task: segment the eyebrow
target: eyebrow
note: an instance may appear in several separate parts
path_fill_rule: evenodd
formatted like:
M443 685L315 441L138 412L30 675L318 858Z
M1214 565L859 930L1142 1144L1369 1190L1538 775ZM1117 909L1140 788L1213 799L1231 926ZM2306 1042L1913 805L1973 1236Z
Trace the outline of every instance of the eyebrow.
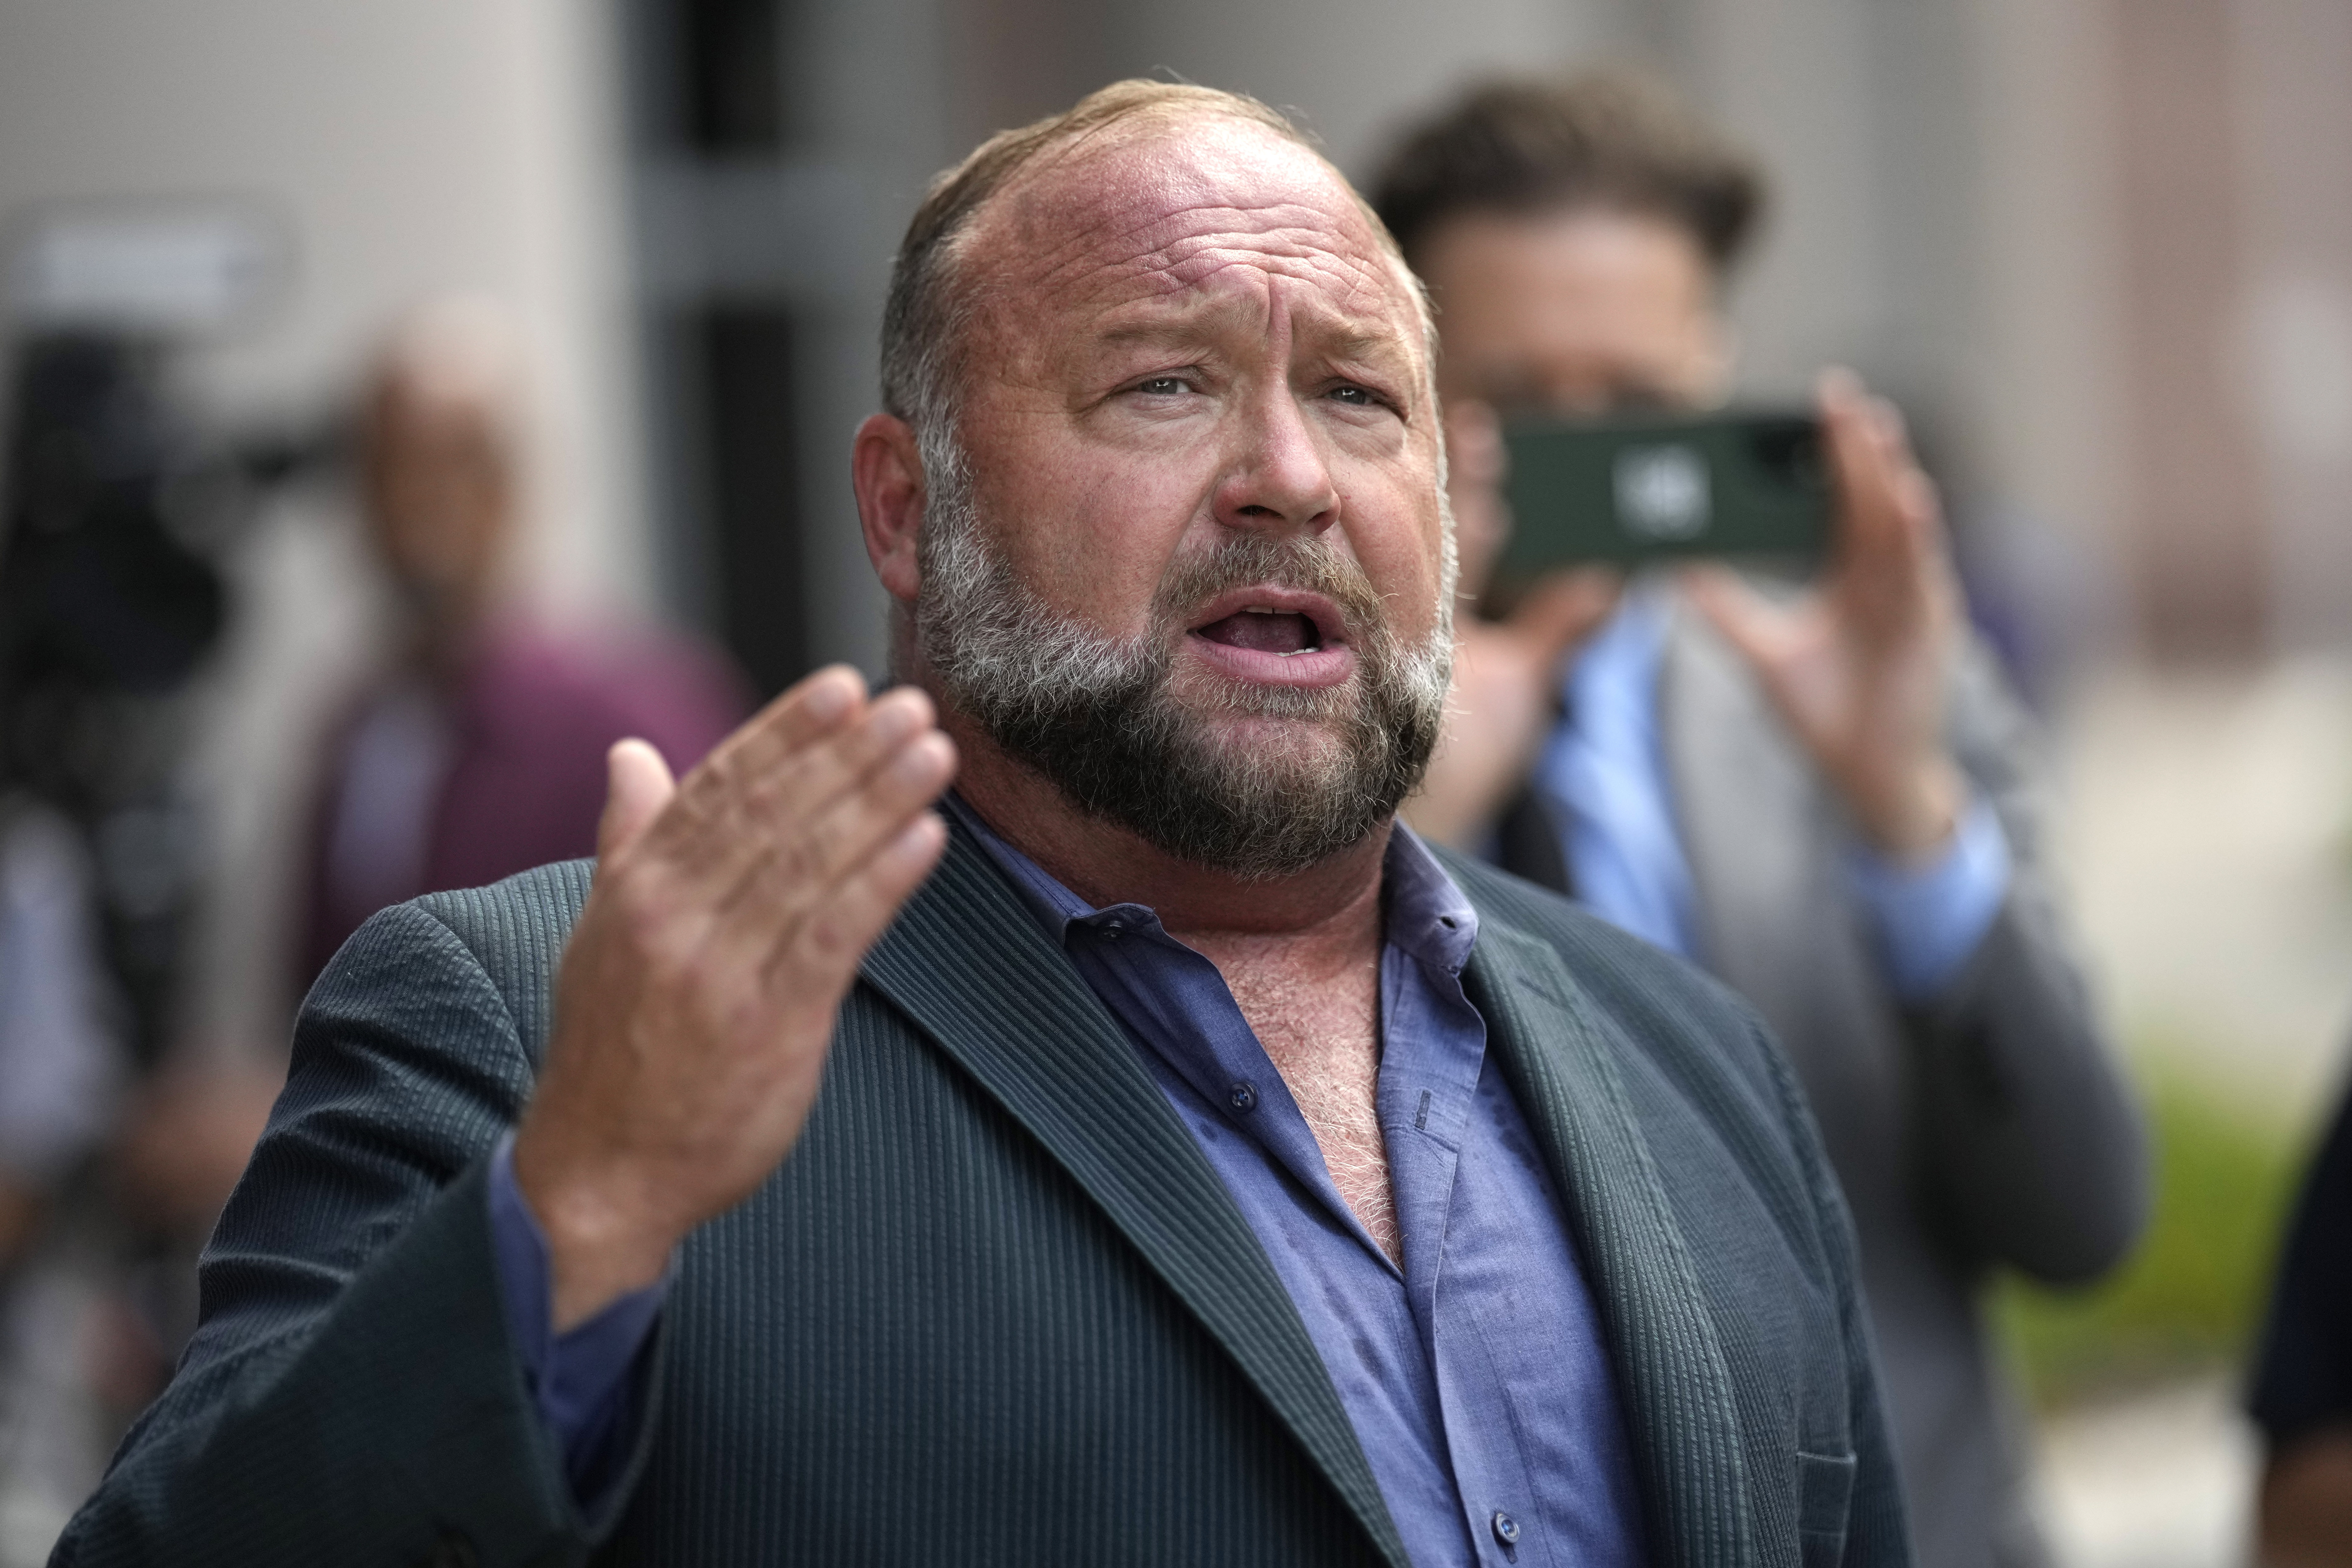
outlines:
M1104 331L1097 341L1103 347L1148 346L1187 346L1214 332L1214 307L1190 311L1173 320L1164 319L1115 326ZM1402 331L1373 329L1342 328L1327 340L1310 327L1306 334L1324 356L1339 360L1376 361L1391 357L1401 358L1409 371L1413 358L1410 338Z

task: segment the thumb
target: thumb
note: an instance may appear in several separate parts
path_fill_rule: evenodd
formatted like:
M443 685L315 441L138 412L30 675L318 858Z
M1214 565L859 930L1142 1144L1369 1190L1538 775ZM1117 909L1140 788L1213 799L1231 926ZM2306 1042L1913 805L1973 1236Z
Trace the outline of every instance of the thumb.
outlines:
M1569 650L1590 637L1615 610L1624 584L1621 574L1606 567L1586 567L1549 576L1538 583L1512 612L1507 624L1528 646L1547 668Z
M1718 565L1710 563L1686 568L1678 578L1685 594L1719 634L1752 665L1762 670L1773 667L1786 649L1790 633L1788 615L1733 573Z
M677 786L669 767L656 748L642 739L629 738L614 743L607 752L608 798L599 825L597 851L600 861L621 850L639 836L675 795Z

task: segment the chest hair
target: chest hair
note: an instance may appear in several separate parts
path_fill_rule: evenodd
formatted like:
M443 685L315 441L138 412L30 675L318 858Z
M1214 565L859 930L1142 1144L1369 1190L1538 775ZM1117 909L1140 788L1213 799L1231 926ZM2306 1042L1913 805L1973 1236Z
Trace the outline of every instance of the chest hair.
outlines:
M1338 1192L1379 1247L1401 1264L1402 1249L1387 1153L1377 1117L1376 1090L1380 1062L1378 963L1376 959L1350 965L1336 974L1302 974L1286 965L1258 962L1220 963L1234 998L1314 1134Z

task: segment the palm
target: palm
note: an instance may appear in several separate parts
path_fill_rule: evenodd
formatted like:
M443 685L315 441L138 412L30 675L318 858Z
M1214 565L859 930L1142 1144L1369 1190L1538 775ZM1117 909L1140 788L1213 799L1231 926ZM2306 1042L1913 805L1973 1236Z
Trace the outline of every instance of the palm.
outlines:
M1942 742L1943 685L1958 627L1958 603L1933 491L1912 460L1897 421L1848 382L1825 384L1822 405L1840 500L1836 549L1825 579L1795 603L1775 604L1720 568L1696 574L1693 595L1725 637L1747 658L1774 706L1848 804L1868 838L1884 850L1916 855L1948 835L1958 805L1958 775Z

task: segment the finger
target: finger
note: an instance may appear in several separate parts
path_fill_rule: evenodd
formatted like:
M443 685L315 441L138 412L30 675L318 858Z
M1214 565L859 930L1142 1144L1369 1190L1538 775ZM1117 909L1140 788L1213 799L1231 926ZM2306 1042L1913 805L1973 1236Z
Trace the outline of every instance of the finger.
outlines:
M948 838L945 824L937 814L926 810L901 826L835 889L821 910L781 937L769 954L761 974L771 994L805 1006L814 1002L828 1013L835 1007L864 956L940 859Z
M642 739L631 738L617 742L607 752L608 794L598 828L597 855L601 861L635 841L675 795L677 787L667 762L654 746Z
M956 759L954 744L941 731L929 731L895 751L854 788L823 810L776 826L727 901L723 916L729 945L769 951L777 940L775 930L819 910L835 896L838 887L940 797L952 778Z
M749 838L766 839L821 818L840 802L868 788L872 776L905 750L928 736L938 736L935 710L927 695L916 688L903 686L875 700L859 721L781 761L762 777L740 780L739 797L728 803L733 815L741 819L732 827Z
M1454 521L1458 566L1455 595L1465 605L1475 605L1486 592L1493 565L1509 529L1500 489L1507 460L1498 422L1489 405L1473 400L1448 405L1445 427L1448 453L1447 493Z
M1500 483L1507 462L1499 419L1492 406L1476 399L1457 399L1446 405L1444 425L1451 473L1468 483L1486 485Z
M1515 637L1520 638L1533 656L1549 666L1586 638L1612 614L1622 594L1622 574L1609 567L1590 566L1546 576L1525 596L1506 623Z
M1768 600L1733 573L1717 564L1700 564L1685 569L1678 578L1685 594L1726 641L1753 667L1767 673L1785 664L1796 627L1792 612Z
M1870 400L1849 372L1825 372L1821 381L1819 405L1837 503L1838 545L1843 550L1876 542L1874 535L1884 531L1889 497L1883 427Z
M1941 516L1934 485L1918 464L1910 446L1905 417L1895 405L1880 397L1865 401L1872 423L1874 457L1885 513L1882 548L1875 552L1877 585L1883 592L1917 584L1923 572L1932 572L1941 554Z
M898 688L868 704L856 719L833 731L810 737L797 750L746 749L720 766L690 777L682 792L683 809L665 821L661 841L665 850L710 883L713 900L725 900L766 855L779 834L789 837L851 790L898 750L934 727L936 716L928 697L915 688Z
M698 776L706 773L759 777L779 761L842 726L866 708L866 686L861 672L846 665L832 665L813 673L786 689L719 744L688 778L684 788L696 789Z

